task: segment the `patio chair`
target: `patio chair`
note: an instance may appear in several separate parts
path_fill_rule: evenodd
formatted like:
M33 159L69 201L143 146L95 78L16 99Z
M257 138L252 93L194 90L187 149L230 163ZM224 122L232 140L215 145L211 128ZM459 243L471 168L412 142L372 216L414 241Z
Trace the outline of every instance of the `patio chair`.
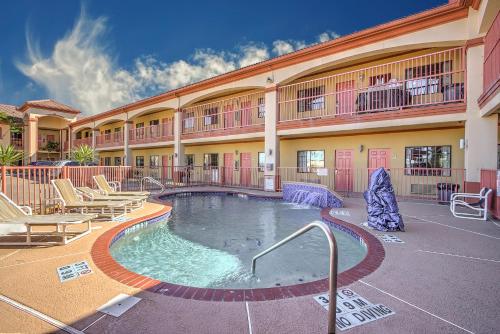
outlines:
M62 214L40 215L32 215L32 209L28 206L19 206L10 199L4 193L0 192L0 225L6 227L13 226L18 231L20 225L25 227L26 232L9 232L0 237L0 245L64 245L79 239L83 237L91 232L91 221L98 216L95 214ZM85 229L82 231L69 231L68 227L85 223ZM43 231L39 230L33 231L32 227L55 227L55 231ZM8 241L13 237L23 236L26 235L26 241ZM41 241L33 241L31 236L41 236L46 237ZM45 238L52 236L60 237L62 241L53 241ZM4 238L8 239L6 241L2 240Z
M91 212L98 213L100 218L106 218L110 217L112 219L116 218L116 211L122 211L121 216L127 213L127 211L131 205L131 201L84 201L82 196L78 194L70 179L53 179L51 181L55 189L58 196L55 200L60 202L64 213L67 210L71 211L76 210L82 213L87 213Z
M78 192L84 197L88 198L92 201L130 201L132 207L137 208L142 207L148 197L146 196L135 196L129 195L113 196L105 195L98 191L89 187L76 187L77 192Z
M488 202L489 196L493 189L486 188L482 188L479 194L467 193L452 193L450 200L450 209L453 215L458 218L466 218L480 220L487 220L488 210ZM465 208L472 212L460 212L456 209L460 207ZM477 202L468 202L467 199L477 199Z
M149 196L151 193L147 191L121 191L121 183L116 181L108 181L104 175L97 175L92 177L100 191L107 195L112 196L121 196L125 195L134 196Z

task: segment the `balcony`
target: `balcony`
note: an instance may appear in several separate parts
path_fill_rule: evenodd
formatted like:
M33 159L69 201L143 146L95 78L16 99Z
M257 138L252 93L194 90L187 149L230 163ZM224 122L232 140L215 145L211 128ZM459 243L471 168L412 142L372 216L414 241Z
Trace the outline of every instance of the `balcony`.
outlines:
M146 127L136 128L129 131L129 145L146 144L171 141L174 139L173 124L173 119L168 119L167 121L162 123L159 125L154 125Z
M61 152L61 144L59 141L43 139L38 139L38 151L47 152L52 152L57 153Z
M305 126L324 125L352 119L356 120L363 116L397 111L402 112L413 112L417 109L442 105L465 102L465 66L464 47L447 50L354 70L279 87L278 93L279 123L280 128L304 126L304 121L308 121Z
M182 129L182 138L192 138L258 132L264 130L264 122L265 106L264 93L259 93L261 92L212 102L205 104L189 107L183 110Z
M72 149L77 148L83 145L92 146L92 137L87 137L85 138L73 139L72 144Z
M500 12L496 17L485 37L484 50L483 79L483 93L479 98L479 105L482 107L493 97L497 94L500 86L500 44L499 40L500 30Z
M117 132L98 135L96 137L96 148L101 148L118 147L123 146L124 142L124 138L122 130Z

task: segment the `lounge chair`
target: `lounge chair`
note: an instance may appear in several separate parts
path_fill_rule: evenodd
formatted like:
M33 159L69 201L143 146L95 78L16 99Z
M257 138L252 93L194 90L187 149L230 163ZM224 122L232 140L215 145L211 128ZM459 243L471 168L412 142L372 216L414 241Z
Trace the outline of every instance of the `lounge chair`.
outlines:
M53 179L51 181L55 189L58 196L55 200L60 202L63 210L62 212L76 210L82 213L87 213L91 212L98 213L100 218L109 218L114 219L116 216L116 211L122 211L121 215L125 214L131 205L131 201L84 201L82 196L78 194L70 179Z
M97 175L92 177L93 178L99 189L101 191L105 194L111 196L121 196L125 195L132 196L149 196L151 193L147 191L121 191L121 183L116 181L108 181L104 175Z
M100 192L96 190L89 187L76 187L76 190L83 196L90 199L92 201L130 201L133 207L138 208L142 207L146 200L148 196L132 196L128 195L114 196L104 195Z
M91 232L91 221L98 216L95 214L63 214L41 215L32 215L32 211L30 207L26 206L19 206L10 199L4 193L0 192L0 225L7 227L11 226L18 231L24 226L27 231L4 234L0 238L0 245L43 245L66 244L79 239ZM31 236L39 236L48 237L53 236L60 237L62 241L52 241L45 238L41 241L33 241ZM85 223L86 227L83 231L69 231L68 227ZM55 231L33 231L32 227L56 227ZM8 241L13 238L26 235L26 241L18 242ZM9 239L6 241L2 241L3 238Z
M487 220L489 196L493 189L486 188L482 188L479 194L467 193L452 193L450 200L450 209L453 215L458 218L466 218L480 220ZM469 212L458 211L456 208L461 207L468 209ZM473 202L468 202L468 199L476 199L479 201Z

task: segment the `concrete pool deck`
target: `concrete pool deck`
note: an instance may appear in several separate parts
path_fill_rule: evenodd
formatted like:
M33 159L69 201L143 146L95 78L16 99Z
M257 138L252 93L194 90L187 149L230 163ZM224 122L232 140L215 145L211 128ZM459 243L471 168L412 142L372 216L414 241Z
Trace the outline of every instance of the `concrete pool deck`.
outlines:
M96 229L88 236L65 246L26 248L0 246L0 295L7 297L85 333L249 333L249 318L253 333L326 333L327 313L310 295L262 302L248 302L248 315L246 302L216 302L200 301L162 295L122 284L103 273L92 260L91 249L98 237L122 222L100 222L93 224ZM385 258L379 268L367 276L347 286L371 302L384 304L394 311L395 315L344 331L351 333L491 333L500 331L498 300L500 296L500 227L497 223L453 218L447 206L426 203L400 202L407 232L394 233L405 243L384 243ZM58 328L0 300L0 333L40 333L57 332ZM142 298L140 302L118 318L103 314L96 309L121 292ZM61 284L55 268L86 259L94 273ZM357 198L347 198L344 205L350 216L337 216L341 220L360 226L366 217L364 200ZM153 214L165 209L162 205L151 203L129 215L131 219ZM222 188L202 187L191 190L217 191ZM376 236L384 233L366 230ZM257 195L265 193L252 190Z

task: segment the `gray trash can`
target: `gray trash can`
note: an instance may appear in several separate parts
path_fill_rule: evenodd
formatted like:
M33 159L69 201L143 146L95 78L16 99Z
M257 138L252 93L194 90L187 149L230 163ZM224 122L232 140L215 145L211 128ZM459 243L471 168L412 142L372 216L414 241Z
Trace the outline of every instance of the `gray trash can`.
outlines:
M451 198L451 194L456 192L460 189L460 185L458 184L446 183L438 183L436 184L437 190L438 200L440 204L445 204L449 203Z

